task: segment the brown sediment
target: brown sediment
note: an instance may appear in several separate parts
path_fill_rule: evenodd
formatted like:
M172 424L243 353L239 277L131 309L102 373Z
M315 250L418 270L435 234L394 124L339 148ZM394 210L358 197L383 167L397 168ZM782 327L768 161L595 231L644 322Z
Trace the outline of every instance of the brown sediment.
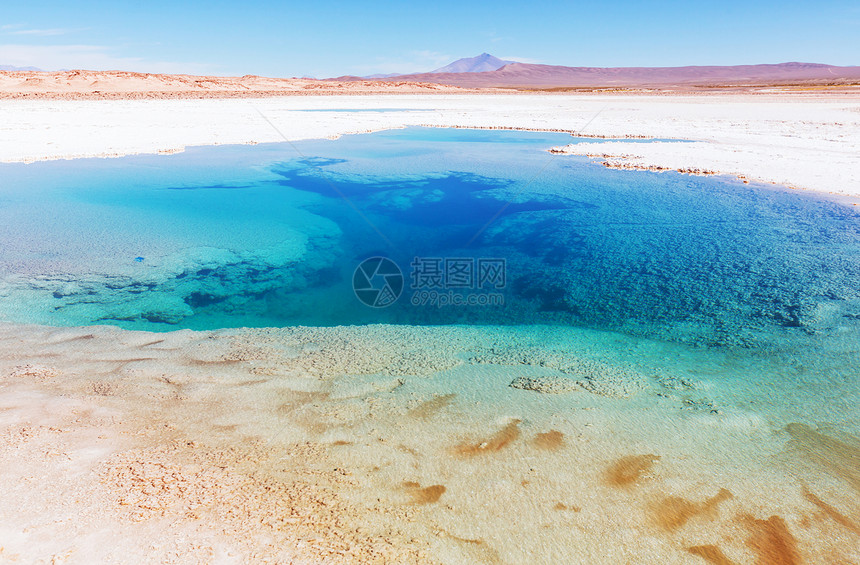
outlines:
M460 537L443 530L440 530L451 539L456 541L473 547L480 553L482 558L479 562L494 564L500 564L504 563L496 550L489 546L485 540Z
M834 476L846 481L856 492L860 493L860 440L850 441L842 441L812 429L809 425L799 423L791 423L786 426L785 430L792 438L790 445L804 453L808 458L818 463L828 472Z
M476 545L483 545L487 542L481 539L477 539L463 538L452 534L448 534L448 537L455 540L459 542Z
M338 440L333 442L331 445L334 446L343 446L352 445L352 442L344 440Z
M554 510L563 511L570 510L574 512L580 512L582 507L574 506L569 506L563 503L559 502L554 506Z
M743 520L751 534L746 545L758 556L754 565L798 565L802 563L796 540L781 517L775 515L765 520L756 519L751 516L744 516Z
M95 381L90 383L90 391L94 394L100 396L113 396L116 392L116 387L113 383L102 381Z
M278 393L280 400L274 411L278 416L289 416L292 422L313 434L324 434L336 426L315 411L315 404L328 400L331 394L327 392L314 392L283 390Z
M516 419L511 422L490 438L484 441L477 443L464 443L457 446L454 449L455 454L463 456L472 456L485 453L497 452L505 448L518 439L521 434L519 427L521 420Z
M45 345L56 345L69 343L77 341L95 339L95 334L88 334L84 335L76 336L56 341L49 342ZM151 344L144 344L139 347L144 347ZM163 339L159 341L164 341Z
M733 497L732 493L725 489L720 489L716 495L701 503L695 503L680 497L667 497L654 507L655 520L658 526L668 531L673 531L679 529L692 517L702 515L711 515L720 503Z
M448 489L443 485L432 485L424 488L420 488L420 483L408 482L403 486L411 485L407 487L411 490L412 499L412 503L417 504L429 504L437 502L446 491Z
M256 379L250 380L238 382L234 385L238 387L251 386L268 382L268 379Z
M737 565L737 563L731 559L718 547L714 545L702 545L700 546L687 547L687 551L702 558L710 563L714 565Z
M225 366L236 365L242 363L242 361L235 360L229 359L207 360L196 359L192 359L187 362L187 364L195 366Z
M660 461L660 456L649 454L643 455L635 455L623 457L619 459L606 470L605 475L605 482L611 486L618 487L624 487L632 485L640 479L643 475L651 470L655 462Z
M396 448L398 449L398 450L413 456L414 457L419 457L420 454L417 450L403 444L398 444Z
M858 535L860 535L860 525L838 511L836 508L825 502L813 493L804 484L803 489L804 497L823 511L824 514L836 522Z
M330 395L328 392L285 391L280 394L288 397L276 408L276 413L281 414L287 414L304 405L315 402L324 401L328 399Z
M157 358L151 357L139 357L135 358L124 359L112 360L109 361L126 364L135 362L152 361L157 360Z
M54 367L38 364L27 364L16 366L8 376L17 378L21 377L32 378L38 381L51 379L60 375L60 372Z
M564 435L562 432L555 430L551 430L548 432L542 433L538 433L532 443L538 448L548 450L554 450L564 446Z
M428 419L436 415L441 410L450 405L453 400L456 396L456 394L453 393L439 396L424 402L408 412L411 417L422 419Z

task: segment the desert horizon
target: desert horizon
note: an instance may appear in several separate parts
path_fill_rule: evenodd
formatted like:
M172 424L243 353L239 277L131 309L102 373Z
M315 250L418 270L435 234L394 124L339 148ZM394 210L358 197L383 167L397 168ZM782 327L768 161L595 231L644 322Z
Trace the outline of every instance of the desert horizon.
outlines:
M837 66L813 63L790 63L722 66L646 67L623 67L609 68L556 66L503 61L485 53L476 57L459 59L433 72L327 78L279 78L254 75L222 76L79 69L55 71L14 69L10 66L0 66L0 98L121 98L198 96L203 97L242 97L337 93L350 94L485 92L644 92L649 93L758 92L776 88L786 91L825 90L851 92L860 87L860 66ZM477 67L491 70L474 71Z

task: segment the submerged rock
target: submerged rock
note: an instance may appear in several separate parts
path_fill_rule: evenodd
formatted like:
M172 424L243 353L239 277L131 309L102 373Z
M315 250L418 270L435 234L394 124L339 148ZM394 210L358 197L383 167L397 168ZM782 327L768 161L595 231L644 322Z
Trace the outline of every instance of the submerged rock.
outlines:
M521 376L513 380L509 386L514 388L542 393L557 394L570 392L579 389L580 385L575 381L566 377L554 376L545 376L529 377Z
M594 394L615 398L623 398L631 396L644 388L644 376L633 369L618 365L579 356L566 351L531 347L495 346L484 350L470 357L469 362L480 364L523 365L555 370L568 376L523 377L513 382L523 381L516 386L512 382L511 387L529 390L536 390L525 386L526 381L536 381L535 386L547 379L561 381L556 386L570 386L583 389Z

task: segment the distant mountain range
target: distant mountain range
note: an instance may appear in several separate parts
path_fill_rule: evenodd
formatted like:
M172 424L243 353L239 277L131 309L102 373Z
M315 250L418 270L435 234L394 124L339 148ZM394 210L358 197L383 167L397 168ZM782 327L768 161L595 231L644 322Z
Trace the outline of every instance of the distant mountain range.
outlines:
M527 90L544 89L625 89L636 88L668 90L761 87L776 85L797 85L828 84L860 86L860 66L836 66L824 64L794 62L774 64L719 66L649 67L572 67L522 63L502 60L486 53L474 57L460 59L431 72L399 75L375 75L371 77L349 76L323 80L323 82L339 81L347 83L373 81L384 90L406 83L425 83L414 88L436 88L444 90L450 86L469 88L505 88ZM0 65L0 71L6 71L6 79L11 80L15 74L42 70L37 68ZM43 71L39 75L29 78L23 90L38 89L35 85L49 79L41 74L61 76L62 72L49 73ZM149 75L120 72L115 79L127 82L137 80L129 77L140 77ZM355 85L356 88L369 88L369 85ZM279 81L274 90L284 88ZM180 82L183 75L174 75ZM220 77L208 77L217 82ZM183 84L180 90L184 91L188 88ZM167 77L170 75L150 75Z
M472 88L485 88L494 87L532 89L537 88L588 88L687 87L740 86L814 82L857 82L860 78L860 67L794 62L775 64L720 66L648 67L572 67L521 63L501 60L487 53L475 57L460 59L435 71L391 76L377 75L373 79L433 83ZM369 78L346 76L332 80L348 81Z
M487 53L482 53L481 55L469 58L463 58L430 72L435 74L444 73L470 73L494 71L514 62L499 59Z
M474 57L459 59L445 66L428 72L433 74L444 73L468 73L492 71L514 62L499 59L487 53L483 53ZM407 75L396 73L390 74L378 74L368 75L360 78L369 79L384 79L398 77Z
M0 65L0 71L31 71L42 72L43 70L39 68L33 67L19 67L8 65Z

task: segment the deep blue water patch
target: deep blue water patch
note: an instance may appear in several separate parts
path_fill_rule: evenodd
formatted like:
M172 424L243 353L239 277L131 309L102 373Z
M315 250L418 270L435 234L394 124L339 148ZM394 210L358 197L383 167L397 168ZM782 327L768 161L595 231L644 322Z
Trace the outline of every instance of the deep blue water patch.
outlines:
M0 300L0 313L8 320L63 324L110 323L141 329L209 328L239 326L393 323L426 324L560 324L603 328L704 345L753 346L778 336L853 331L860 322L860 217L856 207L822 197L721 178L609 170L583 158L549 154L545 149L572 141L566 134L413 128L323 141L193 149L182 155L1 166L4 228L0 228L0 268L9 283ZM503 288L431 287L440 294L502 296L502 302L441 307L415 303L416 294L428 288L411 288L414 258L506 261ZM399 265L407 282L400 298L387 308L369 308L357 299L352 287L356 266L369 257L389 257ZM40 234L29 247L16 236L28 228ZM132 263L136 270L112 272L113 265Z

